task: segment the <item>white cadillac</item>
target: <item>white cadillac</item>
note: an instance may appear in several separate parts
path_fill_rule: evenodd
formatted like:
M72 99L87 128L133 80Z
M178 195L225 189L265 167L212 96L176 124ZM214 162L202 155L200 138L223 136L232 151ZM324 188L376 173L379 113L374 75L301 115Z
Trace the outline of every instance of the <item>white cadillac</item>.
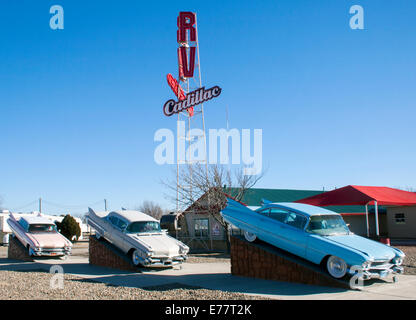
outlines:
M129 210L96 212L90 208L87 217L87 224L93 228L97 239L103 237L130 257L132 262L136 266L172 266L186 260L189 247L178 240L168 235L165 230L161 230L159 221L148 215L138 211Z

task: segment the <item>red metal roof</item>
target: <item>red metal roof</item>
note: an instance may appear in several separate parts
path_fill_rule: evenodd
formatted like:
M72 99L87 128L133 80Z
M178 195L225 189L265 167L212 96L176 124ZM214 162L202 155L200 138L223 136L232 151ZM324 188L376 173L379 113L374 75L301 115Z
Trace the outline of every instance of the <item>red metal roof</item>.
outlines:
M359 205L374 204L374 201L377 201L378 205L388 205L399 206L416 205L416 193L401 190L387 187L361 186L350 185L345 187L306 198L296 201L296 202L319 206L344 205Z

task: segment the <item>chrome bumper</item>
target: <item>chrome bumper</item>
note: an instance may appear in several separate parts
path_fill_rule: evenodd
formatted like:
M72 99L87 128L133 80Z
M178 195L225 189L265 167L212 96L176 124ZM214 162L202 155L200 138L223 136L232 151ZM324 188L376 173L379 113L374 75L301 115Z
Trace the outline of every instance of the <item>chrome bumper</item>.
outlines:
M33 256L62 256L69 255L71 254L71 250L66 250L63 248L54 249L50 249L40 248L42 249L34 250L33 251Z
M173 266L181 263L187 260L187 256L177 256L173 257L151 257L144 259L142 265L146 267L164 267Z
M362 270L362 272L359 272L358 275L358 279L364 280L375 279L382 279L388 277L389 275L396 274L403 274L404 272L404 268L400 266L393 266L393 267L385 269L372 269L370 266L370 269L366 270ZM351 275L358 274L354 272L353 272L350 272Z

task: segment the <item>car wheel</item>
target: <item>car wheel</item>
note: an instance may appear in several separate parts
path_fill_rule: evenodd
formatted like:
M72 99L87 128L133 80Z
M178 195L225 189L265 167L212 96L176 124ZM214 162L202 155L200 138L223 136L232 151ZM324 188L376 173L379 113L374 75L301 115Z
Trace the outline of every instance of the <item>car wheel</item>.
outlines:
M328 273L333 277L339 279L345 276L345 275L347 271L347 265L344 260L338 257L334 256L330 256L328 259L326 264Z
M256 235L247 231L244 231L244 235L245 239L249 242L254 242L256 239L257 238Z
M140 260L140 255L139 250L134 250L131 255L132 262L134 266L139 266L140 264L141 258Z

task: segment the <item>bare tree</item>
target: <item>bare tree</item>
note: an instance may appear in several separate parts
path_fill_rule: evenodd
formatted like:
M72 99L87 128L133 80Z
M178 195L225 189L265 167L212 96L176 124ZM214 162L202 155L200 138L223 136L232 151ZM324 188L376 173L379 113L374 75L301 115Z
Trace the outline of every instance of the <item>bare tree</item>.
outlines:
M405 187L397 186L394 188L401 190L411 192L416 192L416 188L408 186Z
M226 199L228 195L238 201L242 200L247 191L251 188L262 178L263 174L255 176L253 175L245 175L242 168L237 169L232 172L225 166L221 165L209 165L208 167L200 164L193 165L183 166L179 174L180 180L178 184L177 181L172 182L161 182L176 196L168 196L171 200L179 202L180 210L194 210L200 212L205 212L212 216L225 230L228 250L230 248L229 227L228 223L224 220L220 212L226 205Z
M147 200L143 202L137 209L138 210L153 217L158 220L160 220L160 219L165 212L160 205L157 204L152 201L149 201Z

